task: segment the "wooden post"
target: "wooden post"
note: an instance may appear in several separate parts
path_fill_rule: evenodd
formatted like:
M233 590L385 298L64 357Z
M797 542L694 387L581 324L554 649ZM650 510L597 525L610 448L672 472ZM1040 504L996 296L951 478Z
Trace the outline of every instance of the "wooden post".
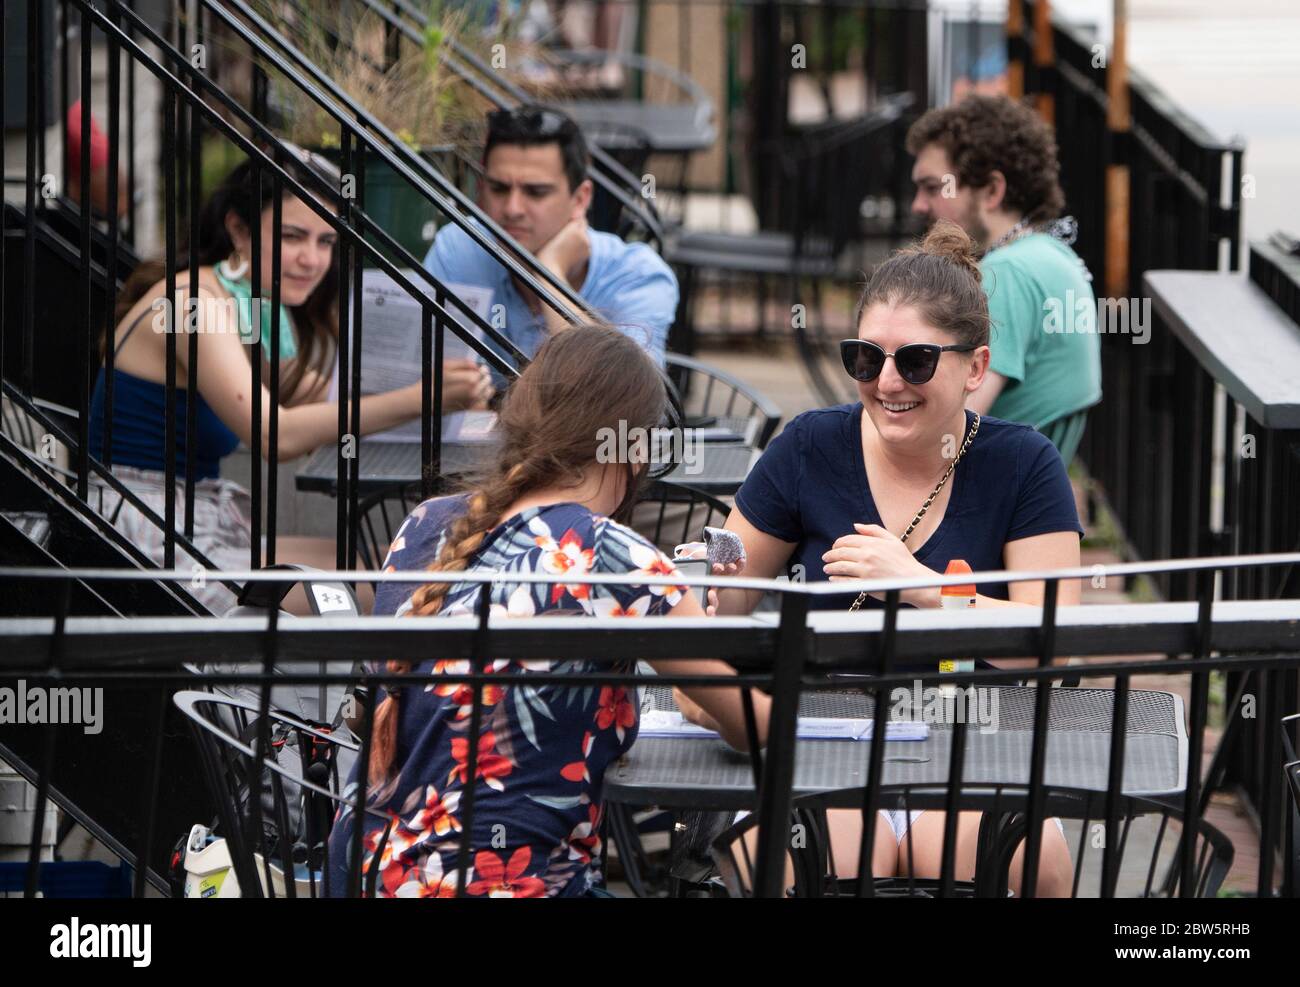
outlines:
M1006 27L1006 33L1008 40L1008 60L1007 79L1008 95L1012 100L1019 101L1024 97L1024 64L1020 54L1023 41L1024 23L1023 0L1008 0L1008 9Z
M1129 288L1129 249L1130 175L1128 163L1111 163L1107 165L1106 180L1105 285L1107 294L1114 299L1127 295ZM1126 141L1131 127L1131 113L1127 72L1126 33L1127 0L1113 0L1113 42L1106 68L1106 84L1108 100L1107 124L1112 137L1112 144Z
M1033 56L1035 66L1042 70L1050 69L1054 60L1054 49L1051 25L1051 11L1050 0L1036 0L1033 10L1034 44ZM1055 125L1054 96L1051 92L1039 92L1036 96L1036 108L1041 117L1050 125Z

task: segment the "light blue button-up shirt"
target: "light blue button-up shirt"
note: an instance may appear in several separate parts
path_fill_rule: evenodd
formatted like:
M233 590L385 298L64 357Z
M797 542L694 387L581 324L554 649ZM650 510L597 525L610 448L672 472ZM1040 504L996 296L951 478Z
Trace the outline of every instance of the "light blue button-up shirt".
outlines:
M577 293L610 324L642 343L644 347L662 366L669 328L673 321L679 296L677 281L669 265L645 243L626 243L613 234L589 230L591 250L585 282ZM499 327L504 335L528 357L533 355L547 336L543 314L534 314L522 298L506 268L479 246L459 226L449 225L440 230L425 259L425 267L442 281L486 287L492 292L488 322Z

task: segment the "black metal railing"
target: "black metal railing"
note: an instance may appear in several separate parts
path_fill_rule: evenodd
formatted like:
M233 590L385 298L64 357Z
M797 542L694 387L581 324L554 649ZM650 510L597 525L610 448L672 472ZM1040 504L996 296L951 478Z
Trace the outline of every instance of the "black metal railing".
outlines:
M558 29L534 47L562 81L567 60L579 58L582 66L599 65L602 58L611 59L627 77L613 98L637 98L658 103L680 97L687 87L716 114L724 164L715 179L685 174L692 153L652 152L650 161L660 189L747 195L763 229L791 231L796 225L789 206L787 152L801 132L801 108L792 106L791 87L804 80L822 102L823 119L849 119L880 104L885 97L911 93L913 117L930 104L927 62L927 8L924 0L828 0L788 2L769 0L684 0L650 6L639 0L616 0L603 6L618 19L636 21L628 50L621 50L612 38L602 40L613 47L578 53L568 51ZM518 83L495 72L475 50L455 38L446 41L446 64L495 103L530 99L529 93ZM359 0L366 8L378 12L415 45L422 43L427 17L405 0ZM907 227L908 177L901 170L877 177L870 193L888 201L890 235ZM598 185L605 169L624 195L641 196L658 222L653 196L645 198L643 175L631 175L597 147L592 160ZM515 57L518 23L504 23L492 38ZM721 86L704 92L693 76L703 70L713 74L723 66ZM848 91L838 76L854 76L859 90ZM727 210L722 226L732 229L731 210ZM674 182L669 158L679 158ZM714 45L723 46L719 62ZM856 215L858 202L846 210Z
M1237 271L1241 250L1241 171L1243 146L1216 139L1136 70L1128 69L1126 88L1131 112L1130 131L1113 131L1108 123L1108 73L1119 70L1111 61L1097 59L1091 35L1059 21L1052 24L1053 64L1037 67L1030 57L1034 2L1025 0L1024 37L1010 39L1012 54L1026 63L1026 92L1052 96L1063 186L1069 211L1079 222L1077 249L1093 276L1095 293L1106 304L1123 304L1127 324L1139 315L1145 272L1158 269ZM1186 523L1202 497L1207 497L1214 382L1202 379L1189 361L1156 332L1150 345L1134 347L1128 334L1101 333L1103 401L1091 411L1079 453L1091 476L1100 484L1131 545L1147 558L1211 551L1198 525ZM1125 237L1108 239L1106 216L1108 202L1107 171L1111 165L1128 165L1129 189ZM1141 468L1175 453L1186 469ZM1113 267L1127 272L1126 284L1105 286ZM1175 423L1171 404L1187 411ZM1170 532L1168 503L1173 505L1174 528Z
M448 306L459 299L368 215L363 197L365 160L380 160L446 218L460 227L549 305L569 318L593 316L577 296L495 226L455 184L376 121L243 3L201 1L191 22L177 4L168 37L128 4L60 0L60 24L66 43L59 50L59 77L67 80L72 59L80 64L81 133L90 134L94 53L104 48L107 72L108 202L102 216L63 200L54 203L62 215L75 217L77 232L46 220L45 194L48 84L40 58L49 26L41 17L28 18L26 166L20 265L13 242L1 248L9 291L0 308L0 367L5 397L28 413L43 433L71 450L77 511L92 524L104 527L88 500L92 482L112 489L162 529L167 563L173 565L178 549L206 567L211 563L193 546L194 457L187 457L183 478L176 473L176 345L188 345L188 393L197 393L197 337L178 342L174 317L167 333L165 485L183 481L186 496L179 512L171 499L157 516L112 475L114 347L105 347L104 449L90 449L90 400L103 326L111 328L121 283L141 234L136 213L142 187L134 140L137 124L148 120L136 105L140 73L151 79L162 97L160 150L166 290L173 299L178 278L197 273L196 232L205 148L212 140L254 159L258 178L273 176L275 194L294 193L335 229L339 237L335 266L340 276L338 356L339 429L337 563L346 566L355 553L362 341L361 268L378 267L421 305L423 329L422 476L431 489L440 474L441 438L433 410L440 406L444 333L451 332L507 378L517 373L524 356L499 330L467 305L453 318ZM336 124L343 174L359 179L357 196L349 197L297 161L266 125L269 74L280 84L297 87ZM255 449L251 479L253 510L251 563L261 564L261 535L267 535L266 563L275 558L280 353L278 326L273 324L270 345L254 344L250 384L258 395L264 380L271 395L265 475ZM193 52L215 37L218 28L227 51L237 43L255 80L247 108L213 80ZM59 396L76 414L71 422L54 421L32 402L57 381ZM261 298L261 250L281 251L278 225L268 246L253 226L252 293ZM79 201L90 204L90 141L81 143ZM59 282L41 250L58 248L75 292ZM15 464L40 465L7 435L3 447ZM195 403L189 402L182 432L187 450L195 445ZM118 168L125 156L127 213L119 219ZM279 283L269 285L274 322L279 322ZM253 435L262 434L261 404L253 401ZM76 93L65 85L58 96L65 110ZM43 318L52 304L64 318ZM178 247L188 231L189 256ZM28 12L47 7L33 0Z
M591 159L591 177L599 195L607 197L611 204L602 211L599 203L593 203L592 211L599 212L608 222L597 226L627 237L635 236L643 238L657 248L662 246L664 225L652 197L645 194L641 175L635 175L596 142L588 140ZM443 39L439 58L453 75L494 108L502 109L540 101L516 81L493 68L470 39L449 34ZM424 50L429 22L428 13L402 0L354 0L358 10L375 14L390 28L397 50L390 52L395 59L403 44ZM479 162L458 148L457 154L468 173L477 174L481 169ZM335 37L335 42L342 48L350 44L348 39ZM297 0L287 0L292 7L298 8ZM328 25L318 25L319 29L329 30Z
M366 723L373 721L376 686L391 678L377 669L388 659L468 661L471 672L409 673L402 682L465 682L479 704L484 685L507 683L508 676L484 671L489 657L507 654L514 660L553 658L604 664L622 660L720 657L733 664L738 677L537 672L529 681L557 684L663 685L675 682L762 687L773 693L766 751L751 758L760 826L755 891L768 897L782 894L786 831L791 808L799 693L816 687L861 691L873 700L875 736L883 736L893 689L943 681L959 688L1030 683L1033 730L1023 779L1006 779L1022 788L1027 837L1025 894L1032 896L1046 806L1045 768L1051 710L1065 691L1051 688L1063 671L1057 660L1072 655L1071 676L1114 678L1109 714L1085 728L1111 733L1105 791L1108 833L1114 833L1117 801L1125 787L1127 720L1133 675L1190 676L1185 747L1179 744L1179 779L1170 793L1189 832L1204 821L1214 777L1199 771L1206 748L1212 672L1251 670L1264 691L1259 715L1268 719L1264 771L1273 800L1262 818L1256 894L1275 895L1275 850L1281 839L1282 749L1274 683L1300 666L1300 614L1295 601L1214 601L1214 574L1296 564L1300 554L1112 565L1105 574L1116 578L1156 572L1190 572L1198 587L1196 603L1056 607L1061 581L1095 577L1094 568L854 583L885 596L885 609L852 615L809 611L817 596L846 587L743 579L720 582L781 594L777 615L679 620L490 619L486 592L475 616L419 620L350 618L280 621L274 609L263 617L122 620L73 616L65 593L55 613L0 621L0 684L21 679L25 688L99 687L111 696L133 691L157 717L152 732L137 734L125 750L143 766L115 796L123 807L131 840L115 839L110 846L136 868L137 895L147 879L159 885L174 835L165 827L210 818L210 804L170 802L161 760L165 744L179 750L169 698L174 689L254 687L263 724L267 723L270 685L358 685L357 661L373 662L362 675ZM10 725L0 729L0 750L38 789L26 888L37 891L42 816L54 802L84 820L69 781L99 741L70 728ZM976 582L1043 581L1044 606L1000 610L975 623L964 613L899 611L902 590L972 579ZM0 581L50 580L65 587L149 577L115 570L5 569ZM956 655L972 658L1033 658L1033 667L980 669L941 676L907 671L906 664ZM1194 895L1192 847L1183 840L1162 886L1182 896ZM880 808L885 745L872 745L865 775L863 818ZM963 757L952 757L944 785L949 800L967 784L1001 779L963 777ZM231 579L258 583L302 579L302 573L230 572ZM1239 704L1223 707L1225 734L1248 727ZM366 573L366 581L417 583L426 573ZM1120 842L1107 838L1102 896L1117 890L1109 850ZM492 584L502 573L448 573L447 581ZM966 721L952 722L952 751L966 751ZM365 730L361 731L358 792L367 790ZM1153 653L1168 657L1089 663L1091 657ZM244 662L243 670L199 673L200 664ZM945 847L942 887L952 887L953 846ZM257 771L249 779L249 804L262 804ZM626 576L583 576L576 582L626 582ZM548 582L554 576L515 573L511 581ZM757 725L749 716L750 750L757 750ZM471 825L464 823L461 853L469 852ZM864 860L870 860L873 825L866 828ZM255 761L271 747L263 729ZM474 744L469 747L468 777L475 777ZM303 662L320 663L321 671L301 672ZM647 584L678 581L637 577Z
M1300 325L1300 253L1295 242L1287 235L1278 233L1266 241L1251 242L1249 250L1248 272L1252 281L1261 287L1267 296L1281 308L1294 323Z

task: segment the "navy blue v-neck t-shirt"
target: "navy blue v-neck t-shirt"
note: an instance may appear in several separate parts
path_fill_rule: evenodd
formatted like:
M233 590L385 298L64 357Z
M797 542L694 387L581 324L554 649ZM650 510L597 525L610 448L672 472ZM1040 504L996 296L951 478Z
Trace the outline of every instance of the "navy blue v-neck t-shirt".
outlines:
M862 403L805 412L792 420L765 450L734 499L744 517L759 530L796 546L788 564L801 566L806 581L825 581L822 556L843 535L855 533L854 523L883 525L871 492L861 445ZM1083 534L1066 469L1052 442L1029 426L984 416L978 433L953 473L951 497L941 523L914 555L918 561L940 574L952 559L964 559L975 572L1005 569L1003 552L1006 542L1047 533L1067 531ZM855 594L813 597L813 609L847 609ZM980 585L980 594L1007 599L1007 584ZM879 607L884 604L870 597L863 606ZM967 430L975 416L967 410Z

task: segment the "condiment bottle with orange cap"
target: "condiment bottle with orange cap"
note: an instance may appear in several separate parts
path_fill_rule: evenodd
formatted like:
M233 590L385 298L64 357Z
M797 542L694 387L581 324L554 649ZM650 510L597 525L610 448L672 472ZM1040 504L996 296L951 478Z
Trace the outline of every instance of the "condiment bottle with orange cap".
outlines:
M977 593L975 584L944 585L940 592L940 607L946 609L969 609L975 607ZM950 659L940 661L939 668L940 673L965 672L974 670L974 661L969 659ZM959 559L952 559L946 568L945 575L972 574L972 569L966 561Z

